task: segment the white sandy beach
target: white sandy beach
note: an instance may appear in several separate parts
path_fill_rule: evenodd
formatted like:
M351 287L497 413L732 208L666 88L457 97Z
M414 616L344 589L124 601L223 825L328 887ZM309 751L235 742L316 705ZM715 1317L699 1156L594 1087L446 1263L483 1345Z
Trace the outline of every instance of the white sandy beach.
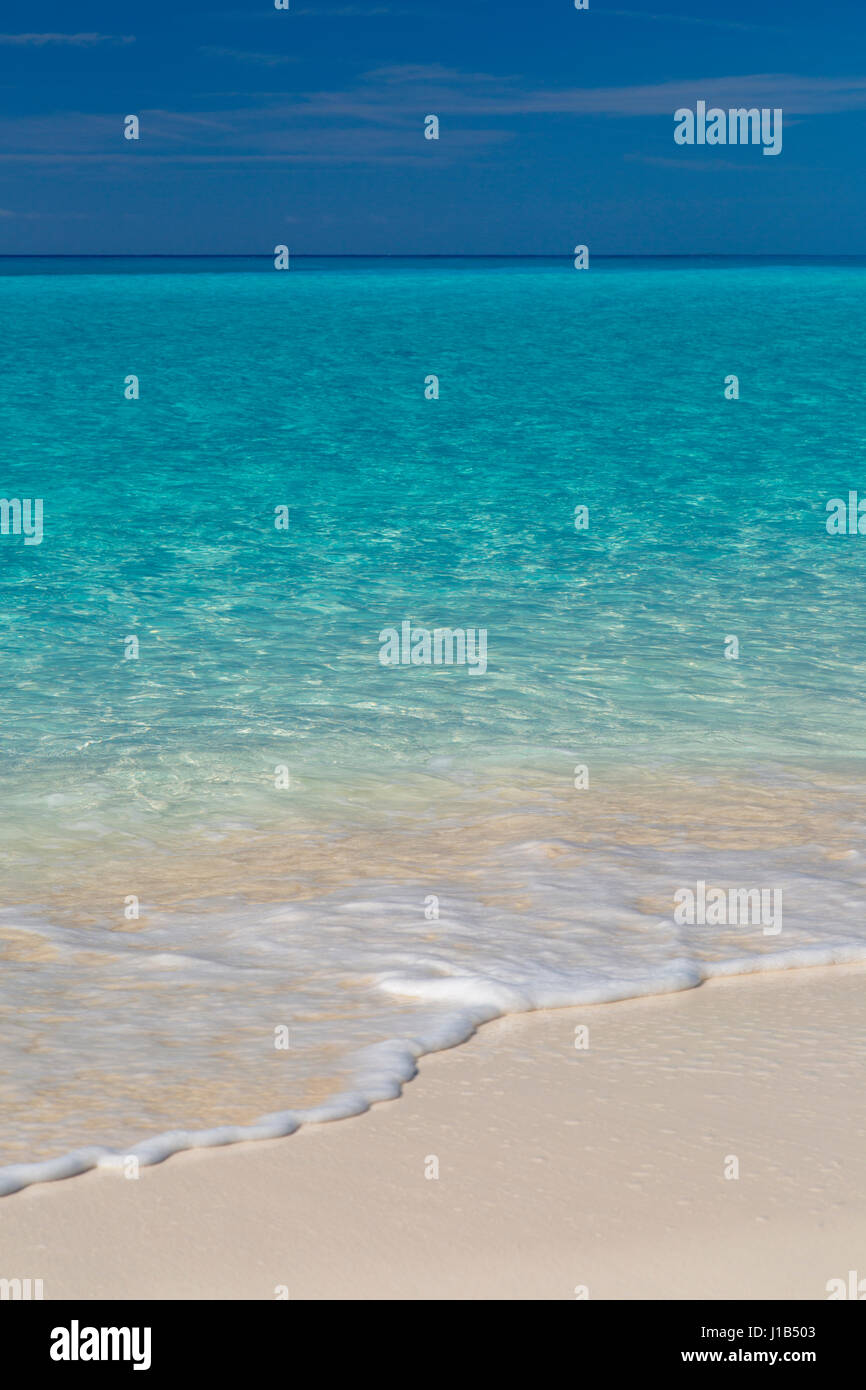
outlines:
M572 1299L581 1285L591 1298L825 1299L827 1280L866 1270L864 966L801 970L712 982L696 990L638 1001L517 1016L486 1025L466 1046L425 1058L403 1096L354 1119L307 1128L284 1140L182 1154L132 1180L101 1171L0 1199L0 1278L42 1278L45 1298L274 1298L282 1287L292 1299ZM589 1049L574 1047L575 1027L589 1026ZM731 1155L739 1161L739 1179L725 1179ZM438 1158L438 1180L424 1175Z

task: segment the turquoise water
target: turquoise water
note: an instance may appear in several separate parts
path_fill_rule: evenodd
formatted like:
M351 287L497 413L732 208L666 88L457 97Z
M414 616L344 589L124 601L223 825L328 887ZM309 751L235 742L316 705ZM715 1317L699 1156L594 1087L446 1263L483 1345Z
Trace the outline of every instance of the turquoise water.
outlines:
M0 535L0 744L7 815L3 818L0 1079L7 1161L50 1160L82 1145L135 1146L160 1129L238 1125L309 1099L343 1113L411 1071L412 1058L505 1009L687 986L714 970L843 958L865 943L858 838L864 740L864 537L827 535L826 502L860 486L864 441L866 263L608 260L578 273L567 260L300 261L287 273L250 261L0 261L2 496L44 499L43 543ZM663 904L678 886L715 876L720 883L787 885L783 937L742 932L682 937ZM414 626L486 629L488 670L380 664L380 631L409 619ZM283 1022L299 1034L276 1078L271 1037ZM428 894L450 906L439 919L424 916ZM590 789L574 788L575 765L588 765ZM740 399L724 399L728 374L739 376ZM589 529L575 530L575 506L589 507ZM140 399L123 397L128 374L139 377ZM289 507L288 530L274 528L275 508ZM424 398L428 375L439 376L439 399ZM128 895L140 897L140 917L123 915Z

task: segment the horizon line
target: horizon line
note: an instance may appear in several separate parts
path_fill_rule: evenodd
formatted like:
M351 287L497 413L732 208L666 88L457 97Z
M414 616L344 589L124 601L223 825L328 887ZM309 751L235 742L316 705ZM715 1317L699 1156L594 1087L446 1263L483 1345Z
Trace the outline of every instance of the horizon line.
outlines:
M293 259L504 259L513 260L536 259L572 259L574 253L557 251L544 253L459 253L455 252L425 253L412 252L350 253L290 252ZM799 253L793 252L735 253L687 252L653 253L645 252L613 253L595 252L592 259L710 259L723 260L762 259L853 259L866 257L866 251L841 253ZM272 260L274 252L255 252L171 253L143 253L139 252L97 253L0 253L0 260L43 259L252 259Z

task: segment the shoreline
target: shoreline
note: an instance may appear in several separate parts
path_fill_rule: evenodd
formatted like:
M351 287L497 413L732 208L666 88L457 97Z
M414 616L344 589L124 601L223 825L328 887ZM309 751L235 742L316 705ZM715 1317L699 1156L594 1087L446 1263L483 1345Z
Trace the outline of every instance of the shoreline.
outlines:
M102 883L94 883L92 855L66 877L66 859L51 859L65 892L36 911L8 907L0 913L0 956L6 964L0 1009L10 1022L0 1042L4 1111L17 1119L0 1137L0 1195L134 1156L142 1164L188 1148L287 1135L304 1123L361 1113L367 1104L397 1095L421 1056L460 1042L495 1015L692 988L705 976L866 959L857 907L866 885L855 833L863 818L862 795L829 773L746 787L739 773L652 766L600 776L591 797L576 797L569 781L528 765L519 785L508 787L499 763L486 781L470 780L444 815L457 779L435 766L395 785L391 831L371 825L335 839L306 817L254 833L240 829L175 855L148 854L140 871L125 862L131 847L125 832L99 851ZM763 923L764 894L727 888L727 912L706 924L699 887L755 883L757 874L786 905L784 937ZM760 898L762 930L746 934L733 926L742 899ZM700 931L691 930L677 903L695 885ZM418 815L431 778L441 783L431 818ZM134 882L138 916L119 918L120 905ZM281 1061L273 1037L278 1025L292 1034ZM760 926L751 906L739 925ZM98 1017L79 1004L98 999ZM438 893L429 896L431 866Z
M418 1077L420 1060L464 1046L483 1028L495 1021L572 1008L590 1008L669 996L698 989L710 981L859 964L866 970L866 947L859 945L821 947L816 944L797 949L751 957L735 957L705 965L703 974L692 980L674 971L665 985L659 978L651 988L623 996L598 996L585 1001L532 1006L525 998L522 1007L505 1007L502 999L496 1004L483 1005L475 1019L464 1016L458 1024L436 1026L431 1035L391 1037L370 1045L356 1054L348 1088L330 1094L314 1105L267 1112L248 1120L223 1122L207 1128L174 1127L161 1130L120 1149L99 1144L81 1145L51 1158L0 1165L0 1200L31 1187L65 1181L92 1171L117 1171L134 1162L139 1168L156 1166L179 1154L287 1138L304 1128L362 1116L376 1105L402 1097L405 1087Z
M266 1298L395 1298L571 1299L584 1286L590 1298L827 1298L826 1282L866 1266L866 1144L856 1105L866 1083L866 1053L861 1040L866 964L803 968L718 979L672 994L507 1016L483 1025L465 1044L421 1058L418 1074L399 1099L337 1123L307 1124L288 1139L185 1151L131 1179L102 1169L0 1198L0 1278L42 1278L45 1298ZM589 1028L589 1047L575 1048L577 1027Z

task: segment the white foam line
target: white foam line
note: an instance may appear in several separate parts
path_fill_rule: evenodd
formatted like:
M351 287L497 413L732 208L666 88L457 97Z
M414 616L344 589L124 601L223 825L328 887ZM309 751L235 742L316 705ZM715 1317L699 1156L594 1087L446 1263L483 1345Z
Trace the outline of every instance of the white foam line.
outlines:
M353 1073L358 1088L341 1092L323 1105L311 1109L275 1112L246 1125L226 1126L197 1131L171 1130L149 1139L126 1151L97 1147L80 1148L56 1159L0 1167L0 1197L35 1184L60 1180L98 1168L113 1169L132 1157L143 1167L157 1164L182 1151L286 1137L305 1124L330 1122L364 1113L375 1103L400 1097L405 1084L416 1076L419 1057L467 1042L480 1024L505 1015L542 1009L604 1003L695 988L705 979L866 961L866 946L860 943L797 948L697 966L695 962L679 960L645 988L611 985L589 991L519 990L482 977L451 977L435 981L390 977L380 982L385 991L422 998L450 999L464 1007L426 1039L391 1039L360 1050Z

